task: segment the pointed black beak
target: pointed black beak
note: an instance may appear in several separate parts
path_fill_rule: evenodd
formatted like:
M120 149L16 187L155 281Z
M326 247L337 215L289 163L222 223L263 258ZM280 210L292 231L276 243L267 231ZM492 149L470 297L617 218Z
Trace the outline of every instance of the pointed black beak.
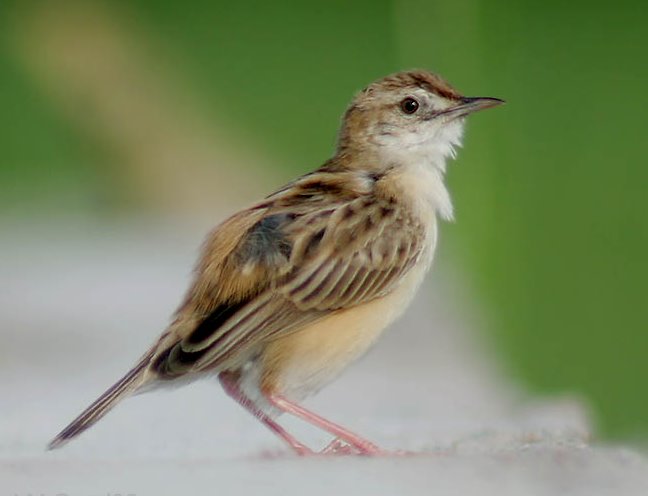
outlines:
M497 106L506 102L501 99L490 97L462 97L460 107L467 108L472 112L480 110Z
M494 107L505 103L505 101L497 98L489 97L463 97L459 99L458 104L443 111L438 114L452 119L465 116L480 110Z

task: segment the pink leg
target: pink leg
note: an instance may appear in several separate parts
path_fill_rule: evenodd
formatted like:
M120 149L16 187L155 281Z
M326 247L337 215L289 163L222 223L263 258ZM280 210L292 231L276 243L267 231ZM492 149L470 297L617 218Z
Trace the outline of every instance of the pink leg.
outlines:
M311 450L300 442L258 408L254 404L240 389L236 380L232 375L225 372L219 374L219 380L226 393L257 418L273 432L285 441L297 454L302 456L314 454Z
M332 434L338 438L346 442L357 450L360 454L367 455L379 455L384 453L379 447L344 428L336 424L325 419L278 394L270 393L265 396L271 404L283 411L294 415ZM348 452L339 450L344 447L335 439L324 451L324 453L337 452L348 454Z

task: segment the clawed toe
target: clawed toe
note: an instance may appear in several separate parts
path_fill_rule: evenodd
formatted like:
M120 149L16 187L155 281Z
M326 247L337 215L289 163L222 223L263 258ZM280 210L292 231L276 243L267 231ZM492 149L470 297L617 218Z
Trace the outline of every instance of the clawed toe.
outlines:
M338 438L336 438L327 445L324 449L319 452L319 454L324 455L354 455L361 454L354 447Z
M360 456L372 456L389 455L390 453L369 442L364 442L356 444L352 444L339 438L336 438L327 445L324 449L319 452L320 455L349 456L351 455Z

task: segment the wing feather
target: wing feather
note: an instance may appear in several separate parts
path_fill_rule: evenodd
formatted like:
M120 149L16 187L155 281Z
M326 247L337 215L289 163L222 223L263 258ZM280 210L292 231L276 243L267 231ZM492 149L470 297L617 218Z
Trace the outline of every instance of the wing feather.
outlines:
M194 325L192 331L200 332L198 338L190 332L173 342L158 370L170 377L189 371L195 372L223 366L247 358L260 344L300 329L334 311L360 305L387 294L396 287L404 275L416 262L425 248L425 234L419 224L393 202L376 198L356 197L331 207L332 201L324 199L319 206L315 200L309 200L310 209L305 209L302 202L296 211L287 199L280 196L277 201L280 207L266 206L261 216L256 210L255 224L248 223L248 235L241 236L238 245L231 250L223 264L234 267L233 259L246 268L246 287L254 288L254 274L258 274L259 293L248 290L247 300L231 301L232 309L216 302L210 306L219 314L211 320L218 325L210 331L204 327L209 324L209 315L201 322L208 322L201 327ZM251 246L252 242L264 243L268 246ZM237 277L233 271L228 277Z

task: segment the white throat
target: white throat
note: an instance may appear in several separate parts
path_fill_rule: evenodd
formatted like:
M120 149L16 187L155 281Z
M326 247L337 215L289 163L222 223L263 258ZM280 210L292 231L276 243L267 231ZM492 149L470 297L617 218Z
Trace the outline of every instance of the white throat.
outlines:
M453 205L448 191L444 183L444 175L441 167L432 166L428 163L418 161L399 166L392 174L394 178L398 183L403 193L420 217L424 218L431 214L436 215L450 222L453 218Z
M387 162L395 165L394 175L401 184L404 194L408 195L418 207L431 209L444 220L453 220L453 207L449 193L444 183L444 176L446 169L446 160L456 157L456 148L460 146L464 127L460 121L444 124L433 136L422 139L418 135L410 134L391 140L386 140L382 143L381 152Z

